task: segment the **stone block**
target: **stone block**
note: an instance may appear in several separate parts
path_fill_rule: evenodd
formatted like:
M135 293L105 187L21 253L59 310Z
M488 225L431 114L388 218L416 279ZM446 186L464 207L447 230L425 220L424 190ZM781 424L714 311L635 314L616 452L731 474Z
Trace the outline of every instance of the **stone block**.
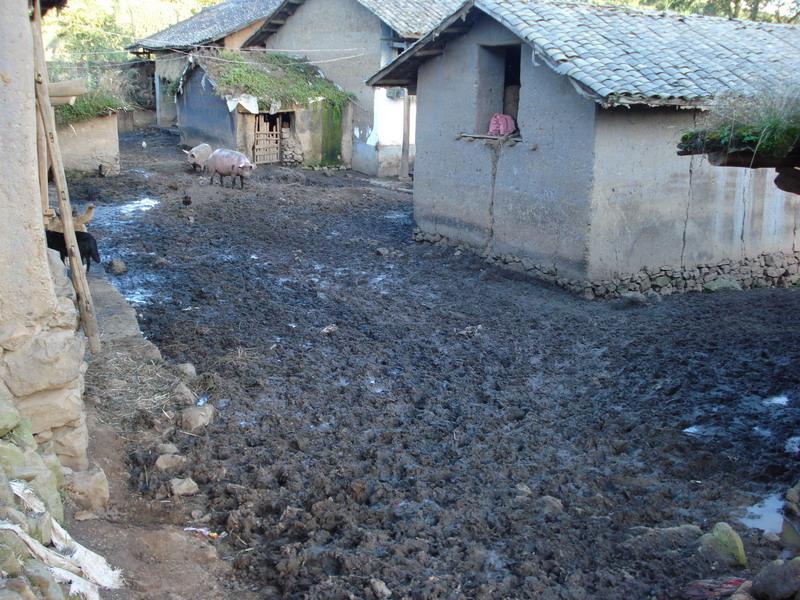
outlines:
M48 260L56 294L59 297L67 297L74 301L76 300L76 294L73 286L67 275L65 264L61 261L59 253L54 250L48 250Z
M742 290L741 286L737 280L729 276L718 276L710 280L705 282L703 288L705 292L716 292L724 290Z
M33 435L31 422L28 418L22 417L19 424L7 435L7 439L13 443L17 444L22 450L34 450L37 448L38 444Z
M210 424L215 414L215 410L212 405L207 404L201 407L195 406L184 409L181 413L181 425L183 429L191 433L194 433L204 428Z
M156 468L161 471L168 471L182 466L186 461L186 457L176 454L162 454L157 459L155 463Z
M759 600L787 600L796 598L796 594L800 593L800 556L790 561L776 560L766 565L754 578L751 592L752 596Z
M103 512L106 508L110 497L108 482L105 474L102 469L97 468L90 471L75 472L68 474L65 478L64 490L70 499L81 508L95 512Z
M60 587L53 577L44 563L38 560L30 559L24 563L23 569L24 573L31 584L39 593L44 600L64 600L65 597Z
M703 535L700 539L700 552L712 560L717 560L729 566L739 565L745 567L747 566L747 560L744 548L741 539L731 526L724 522L720 522L715 525L711 533Z
M10 506L15 506L15 497L9 483L5 469L0 467L0 503Z
M78 377L63 388L44 391L19 398L17 405L22 415L30 419L33 433L37 434L47 430L56 429L81 418L83 407L83 401L81 396L82 384L82 377Z
M15 577L23 573L23 568L19 556L14 549L4 544L0 543L0 570L8 576ZM0 595L0 600L4 600L5 596ZM0 590L1 592L5 590Z
M4 436L10 431L19 425L21 418L13 399L8 392L4 388L0 388L0 437Z
M30 535L46 546L51 543L52 535L52 518L48 512L42 512L38 513L34 513L27 517L28 531Z
M0 466L8 473L15 468L26 466L25 452L16 445L6 440L0 440Z
M85 348L85 338L70 331L58 330L43 332L26 340L20 347L13 351L6 352L0 365L0 376L13 394L18 397L28 396L37 392L62 387L77 378L82 373Z
M79 318L79 313L75 304L71 298L63 296L58 296L57 303L53 315L48 322L48 326L52 328L59 328L73 331L78 328Z
M79 471L88 469L88 460L86 456L86 451L88 444L88 431L86 426L85 417L83 414L79 420L71 422L64 426L57 429L53 430L52 449L63 465Z
M193 495L199 492L199 488L195 482L190 478L183 479L179 478L174 478L170 480L170 488L174 496L180 496Z

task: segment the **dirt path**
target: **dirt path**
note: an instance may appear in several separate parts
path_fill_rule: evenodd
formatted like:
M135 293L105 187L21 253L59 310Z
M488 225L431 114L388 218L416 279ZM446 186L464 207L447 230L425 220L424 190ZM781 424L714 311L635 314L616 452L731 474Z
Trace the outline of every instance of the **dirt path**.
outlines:
M101 204L94 226L104 258L123 257L131 271L114 282L136 305L143 331L171 361L192 361L202 375L191 385L220 410L218 418L202 437L173 437L190 460L182 473L201 484L202 496L167 512L177 522L202 505L210 526L230 533L222 553L242 583L262 598L381 598L383 581L395 598L676 598L687 582L723 572L750 573L700 560L693 547L643 549L629 542L636 526L667 527L689 522L707 531L716 521L729 521L743 537L753 571L780 554L782 545L738 522L747 507L797 481L800 466L787 441L800 434L800 346L798 290L755 290L744 293L676 297L643 307L619 310L611 303L587 302L540 283L519 280L451 248L413 244L411 197L348 175L261 168L243 191L207 186L207 179L187 172L172 137L150 134L146 152L137 137L125 138L122 177L74 182L73 197ZM147 458L134 458L130 468L143 498L156 499L163 481L145 472ZM787 403L764 401L785 394Z

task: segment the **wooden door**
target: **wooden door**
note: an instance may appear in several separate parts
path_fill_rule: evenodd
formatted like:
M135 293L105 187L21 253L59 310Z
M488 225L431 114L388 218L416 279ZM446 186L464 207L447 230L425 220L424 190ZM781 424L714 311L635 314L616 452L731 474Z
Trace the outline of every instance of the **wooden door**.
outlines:
M254 164L263 164L276 163L280 162L281 156L281 119L280 115L269 115L266 113L261 113L256 116L255 125Z

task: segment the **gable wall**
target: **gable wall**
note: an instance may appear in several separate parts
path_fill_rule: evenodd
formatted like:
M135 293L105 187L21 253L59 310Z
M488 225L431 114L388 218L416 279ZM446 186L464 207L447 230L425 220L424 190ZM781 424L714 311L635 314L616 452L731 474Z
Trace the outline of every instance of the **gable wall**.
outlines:
M796 240L795 223L800 214L800 197L782 192L772 184L775 174L773 170L714 167L702 156L678 156L676 146L683 131L702 124L702 114L695 111L668 109L634 108L608 110L598 109L595 151L596 155L590 250L590 274L593 279L607 278L617 273L634 273L644 267L679 266L691 267L728 260L736 261L761 254L782 251L791 253Z
M356 96L356 104L353 111L353 127L361 133L366 133L372 130L374 109L373 90L364 83L365 79L381 67L381 24L378 18L354 0L306 0L276 33L267 38L266 49L295 50L292 54L301 58L307 58L321 69L325 76Z
M224 38L223 43L224 48L229 49L238 49L242 47L243 43L261 27L266 20L262 19L244 28L230 34Z
M480 63L489 59L479 46L520 43L519 39L492 19L483 16L468 33L450 42L442 55L425 62L419 71L417 93L417 154L414 197L416 222L424 232L443 236L493 254L511 254L537 265L555 266L570 276L580 276L585 272L594 143L594 104L576 94L570 82L543 65L534 65L529 45L522 46L520 106L518 120L524 142L503 146L495 163L493 149L482 142L455 139L460 132L485 134L490 123L477 122L489 110L502 110L502 95L487 96L491 87L503 84L499 65L489 66L486 77L479 79Z
M352 110L352 124L348 124L348 143L343 144L342 160L357 170L374 175L396 175L399 170L400 147L402 142L403 99L387 98L385 89L373 89L365 84L366 79L394 58L382 37L388 37L390 32L380 19L355 0L306 0L276 33L266 40L266 49L295 50L294 56L306 57L318 66L327 77L355 96L356 100ZM414 109L412 102L412 122Z

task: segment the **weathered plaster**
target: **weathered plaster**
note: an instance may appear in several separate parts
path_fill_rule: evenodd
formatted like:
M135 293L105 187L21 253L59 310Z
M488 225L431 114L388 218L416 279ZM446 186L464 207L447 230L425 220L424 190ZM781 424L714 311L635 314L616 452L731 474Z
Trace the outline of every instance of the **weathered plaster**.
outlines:
M501 147L455 138L460 133L487 133L491 114L502 110L502 79L489 67L480 78L480 67L491 62L493 55L480 47L521 43L517 37L488 17L479 19L471 31L448 44L443 55L423 63L418 75L417 100L417 154L414 197L416 222L425 231L438 233L454 241L483 249L486 254L511 254L540 263L550 264L573 277L585 274L592 173L595 108L591 102L577 95L568 80L542 65L534 65L530 48L524 44L522 50L519 124L522 142Z
M779 191L773 184L774 170L713 167L701 156L676 156L676 144L682 132L694 125L695 112L675 109L632 108L608 109L598 108L588 275L595 280L638 271L642 268L666 265L681 267L718 263L725 258L735 261L765 253L791 252L796 242L795 222L800 216L800 197Z
M117 113L79 122L58 126L59 143L61 150L65 169L69 170L96 173L101 164L105 174L118 174L120 170L120 164Z
M4 5L5 12L0 24L0 55L7 58L0 67L0 103L5 108L0 114L0 155L6 174L0 182L0 208L4 217L0 222L0 285L0 394L11 397L19 405L23 397L33 397L36 409L56 414L69 408L73 417L82 410L82 375L85 369L83 335L75 331L76 323L74 309L70 310L72 290L64 291L63 264L57 264L55 275L51 271L50 256L46 249L37 168L33 48L27 1L13 0ZM55 451L65 463L80 469L87 467L85 436L73 434L80 423L74 421L60 426L58 430L71 444L66 455L66 444L59 445ZM43 427L41 432L47 437L50 431Z
M55 310L56 300L46 254L36 165L37 161L34 97L32 36L27 14L27 3L15 0L5 6L8 12L0 22L0 55L6 58L0 64L0 100L4 108L0 113L0 155L6 176L0 178L0 201L3 217L0 221L0 262L0 331L13 326L35 328Z

